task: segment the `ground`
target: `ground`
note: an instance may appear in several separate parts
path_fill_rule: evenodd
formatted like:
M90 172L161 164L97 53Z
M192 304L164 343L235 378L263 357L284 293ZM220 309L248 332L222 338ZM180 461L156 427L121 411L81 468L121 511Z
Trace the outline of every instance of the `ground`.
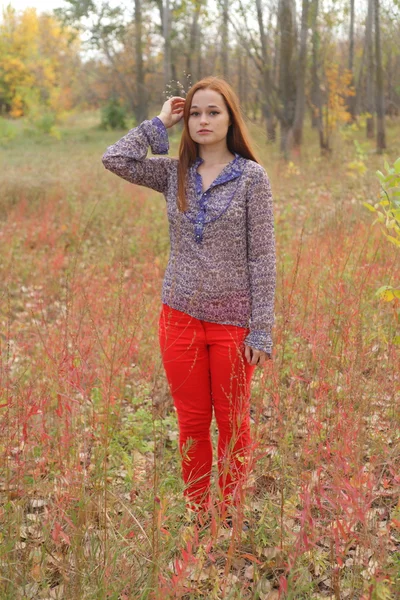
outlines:
M307 126L303 151L287 163L279 158L277 146L267 145L262 125L248 123L260 157L270 177L274 197L278 263L278 277L273 359L255 373L252 391L252 428L256 447L243 510L250 527L243 533L239 517L232 530L223 529L216 519L197 536L184 511L177 445L177 424L160 360L157 332L161 287L169 246L165 201L159 194L129 184L107 172L100 161L105 148L125 133L99 131L97 113L82 113L59 126L59 138L24 130L23 122L12 123L0 140L1 175L0 225L0 411L2 457L0 478L1 600L59 598L70 600L129 599L319 599L400 599L399 358L395 343L398 303L378 301L376 289L399 282L398 255L362 203L378 201L380 190L375 172L400 156L399 120L387 120L388 149L384 156L375 154L373 141L366 141L363 124L337 132L331 157L320 157L316 133ZM177 153L178 131L172 136L172 153Z

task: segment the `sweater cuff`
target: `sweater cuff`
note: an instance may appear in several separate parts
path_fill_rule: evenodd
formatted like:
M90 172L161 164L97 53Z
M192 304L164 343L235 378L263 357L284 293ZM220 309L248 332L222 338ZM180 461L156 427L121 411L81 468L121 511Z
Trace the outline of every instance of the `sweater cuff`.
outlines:
M257 350L265 351L268 355L272 353L272 339L270 334L263 330L252 330L247 336L244 341L245 344Z
M163 123L158 117L154 117L152 120L147 122L149 126L146 129L146 135L153 154L168 154L169 148L169 140L166 127Z

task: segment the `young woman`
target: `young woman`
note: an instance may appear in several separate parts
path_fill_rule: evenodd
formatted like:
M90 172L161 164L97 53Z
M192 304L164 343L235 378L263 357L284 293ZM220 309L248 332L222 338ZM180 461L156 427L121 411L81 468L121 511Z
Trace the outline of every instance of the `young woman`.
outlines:
M218 457L219 489L224 518L228 507L238 502L248 467L251 446L249 408L251 379L255 368L271 356L276 267L272 197L268 176L253 154L236 95L228 83L216 77L208 77L195 84L185 98L173 97L166 101L157 117L143 122L105 151L103 165L117 175L135 184L146 186L164 194L169 223L170 253L162 287L162 304L159 320L159 340L164 368L177 413L179 428L179 443L187 504L190 508L206 510L210 502L210 477L212 462L210 428L213 410L218 428ZM163 157L146 158L149 146L154 154L167 154L169 148L167 130L183 118L184 125L178 159Z

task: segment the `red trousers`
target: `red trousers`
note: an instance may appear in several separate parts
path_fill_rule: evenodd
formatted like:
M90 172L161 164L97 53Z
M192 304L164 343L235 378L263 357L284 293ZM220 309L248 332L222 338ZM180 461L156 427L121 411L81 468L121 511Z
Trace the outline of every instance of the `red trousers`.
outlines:
M251 380L255 367L247 362L244 355L244 340L250 329L200 320L163 303L159 319L159 339L163 364L176 410L179 428L179 445L182 461L182 472L188 506L196 509L208 507L210 499L210 479L212 463L212 446L210 432L213 410L215 415L218 431L218 478L223 504L236 503L241 484L246 476L251 441L249 405Z

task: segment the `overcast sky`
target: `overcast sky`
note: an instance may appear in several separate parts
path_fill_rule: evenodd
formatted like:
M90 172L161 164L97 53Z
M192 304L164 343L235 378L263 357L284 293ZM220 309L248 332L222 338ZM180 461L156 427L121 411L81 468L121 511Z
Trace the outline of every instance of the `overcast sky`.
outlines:
M64 5L63 0L0 0L0 5L2 9L10 3L15 9L19 10L23 10L28 7L34 7L40 12L51 11L56 8L62 7Z

